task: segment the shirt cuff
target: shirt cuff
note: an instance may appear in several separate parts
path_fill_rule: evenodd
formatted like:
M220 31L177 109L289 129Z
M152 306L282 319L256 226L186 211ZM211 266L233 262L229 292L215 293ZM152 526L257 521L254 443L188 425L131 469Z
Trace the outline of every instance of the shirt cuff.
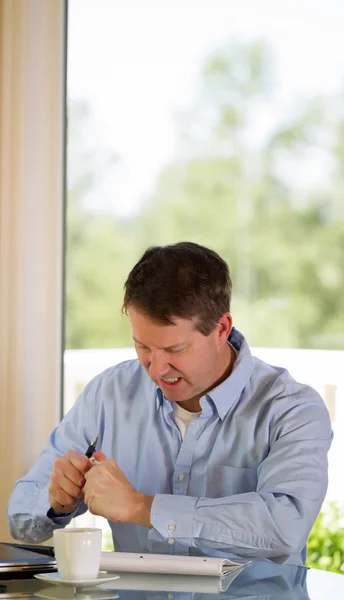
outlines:
M64 526L64 525L68 524L73 517L76 516L77 512L77 508L71 513L56 514L52 508L51 508L47 511L46 515L53 523Z
M36 515L41 516L45 516L56 525L63 527L68 524L73 517L77 515L78 507L71 513L59 515L54 512L50 505L49 499L48 486L45 486L41 491L39 497L37 505Z
M199 498L179 495L174 495L156 494L152 504L150 520L153 527L164 539L175 539L179 541L182 537L184 544L192 545L193 539L195 535L195 506Z

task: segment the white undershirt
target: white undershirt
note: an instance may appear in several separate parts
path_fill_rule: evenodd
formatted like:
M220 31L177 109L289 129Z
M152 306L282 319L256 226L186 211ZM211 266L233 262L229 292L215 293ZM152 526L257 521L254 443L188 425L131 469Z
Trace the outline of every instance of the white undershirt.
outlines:
M192 420L197 419L202 413L202 411L195 413L187 410L183 408L178 404L174 402L173 408L174 416L174 420L180 431L183 440L188 428Z
M198 419L202 412L202 411L196 413L188 411L175 402L173 406L174 420L179 429L181 433L182 439L184 439L185 434L192 420ZM229 345L233 350L237 357L237 351L232 344L228 342Z

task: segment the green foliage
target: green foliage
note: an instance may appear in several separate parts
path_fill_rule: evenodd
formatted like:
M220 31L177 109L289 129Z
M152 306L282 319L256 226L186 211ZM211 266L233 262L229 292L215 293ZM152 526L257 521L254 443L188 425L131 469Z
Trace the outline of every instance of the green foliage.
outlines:
M97 150L85 134L91 116L84 104L70 109L69 122L70 128L68 158L67 244L66 269L66 347L78 349L87 348L102 348L131 345L131 339L127 320L121 313L123 286L127 275L138 255L132 229L115 217L113 213L101 211L94 213L87 207L87 197L96 189L102 177L109 169L115 169L119 158Z
M313 527L308 543L308 547L307 566L333 572L340 573L344 573L344 531L343 527L344 517L344 507L333 502L328 504L326 511L320 513Z
M111 532L106 532L103 536L102 550L105 551L113 551L114 549L113 541Z
M82 133L89 117L85 108L71 112L69 161L68 224L66 305L67 311L66 342L67 348L88 348L126 346L132 343L127 319L121 315L123 285L130 269L148 245L190 240L212 247L228 261L233 279L232 313L236 324L254 346L344 349L344 201L344 117L341 100L315 98L292 107L281 115L274 128L259 128L266 118L273 86L270 57L274 55L263 43L234 44L209 57L200 74L199 94L189 109L180 114L176 123L180 140L176 157L162 170L151 194L134 217L122 220L113 213L106 214L89 210L85 199L98 187L102 171L116 168L118 157L104 157L88 148Z
M315 98L283 115L274 130L262 137L257 136L257 127L268 111L273 80L270 66L272 53L261 42L247 45L236 44L210 57L202 69L200 92L193 105L178 117L179 153L161 173L151 194L135 217L124 220L112 213L106 214L90 210L85 200L92 190L97 189L103 172L116 168L118 157L95 152L92 136L84 135L90 116L84 105L70 111L68 165L68 216L66 287L66 347L71 348L92 348L126 346L132 344L128 321L121 313L124 283L129 271L147 246L189 240L213 247L229 262L233 281L232 311L236 325L247 335L250 343L256 346L344 349L344 176L344 119L341 97L337 102ZM312 530L308 545L308 566L339 572L344 570L344 536L341 532L343 509L332 504L325 513L320 514ZM298 180L312 166L315 182ZM112 549L111 535L105 538L105 549Z
M80 221L69 228L68 243L68 264L66 277L67 295L66 325L67 337L67 347L72 348L82 348L113 347L119 345L132 345L127 320L121 313L121 308L123 300L123 286L127 275L134 263L135 246L124 226L116 221L112 215L100 215L96 217L86 213ZM76 237L76 230L80 229L82 224L80 235Z

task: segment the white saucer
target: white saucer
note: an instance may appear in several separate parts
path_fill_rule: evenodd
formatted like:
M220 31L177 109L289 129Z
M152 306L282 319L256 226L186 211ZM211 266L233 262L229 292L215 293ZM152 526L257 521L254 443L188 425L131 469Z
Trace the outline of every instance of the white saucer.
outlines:
M99 589L95 587L89 589L85 588L82 590L75 591L75 589L71 587L61 585L59 586L55 585L47 588L41 589L34 593L34 597L46 600L115 600L119 598L118 594L110 591Z
M89 587L107 583L116 579L119 578L119 575L115 575L111 573L99 572L97 579L75 580L66 580L62 579L58 573L47 573L37 574L33 576L38 579L43 581L48 582L53 585L64 585L71 586L75 588Z

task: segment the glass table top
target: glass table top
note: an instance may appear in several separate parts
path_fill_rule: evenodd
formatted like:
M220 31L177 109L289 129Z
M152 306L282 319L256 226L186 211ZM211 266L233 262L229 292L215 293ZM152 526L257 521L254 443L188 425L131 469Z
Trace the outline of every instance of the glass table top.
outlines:
M288 565L279 565L266 561L253 561L234 577L231 575L220 578L216 577L142 574L134 573L118 573L120 578L102 585L75 590L71 586L55 585L35 579L0 579L0 598L46 598L52 600L68 600L72 598L79 600L184 600L216 600L226 600L244 597L248 600L298 600L310 598L311 600L344 599L344 576L332 573Z

